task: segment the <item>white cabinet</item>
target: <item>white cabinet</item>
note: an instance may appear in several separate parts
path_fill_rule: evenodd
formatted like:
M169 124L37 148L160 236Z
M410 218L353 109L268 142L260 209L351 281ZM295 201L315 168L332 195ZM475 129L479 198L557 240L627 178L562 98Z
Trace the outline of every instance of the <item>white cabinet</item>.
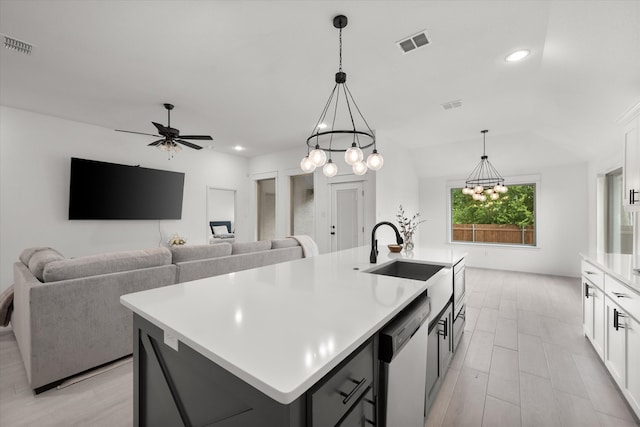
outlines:
M604 281L604 273L592 265L583 261L582 266L583 323L583 328L585 336L589 339L601 358L604 358L605 332L605 314L603 285Z
M626 315L608 296L605 300L606 314L605 364L615 381L617 382L621 389L625 388L626 343L625 322Z
M621 120L624 125L624 152L623 175L623 192L624 200L623 205L626 210L636 212L640 211L640 103L633 107L625 114Z
M627 366L627 393L629 402L636 413L640 413L640 328L640 323L630 317L627 321L626 333L627 331L627 359L629 363Z
M612 265L600 268L590 262L582 261L582 280L583 326L584 333L589 339L636 415L640 416L640 294L635 287L629 285L619 277L619 273L613 274L608 270Z

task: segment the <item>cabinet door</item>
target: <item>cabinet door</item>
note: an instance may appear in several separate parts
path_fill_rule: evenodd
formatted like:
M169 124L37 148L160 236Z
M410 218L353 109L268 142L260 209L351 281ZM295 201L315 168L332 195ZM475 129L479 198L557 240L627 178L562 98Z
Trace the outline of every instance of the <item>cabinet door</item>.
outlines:
M612 376L622 389L626 388L625 381L625 369L626 343L625 322L626 318L624 313L620 312L620 308L607 297L605 297L606 317L605 364L609 370Z
M592 306L593 320L592 339L592 343L596 351L603 360L604 356L605 330L605 317L604 292L596 287L591 287L592 293L591 299L593 304Z
M640 412L640 327L640 323L631 318L627 318L627 325L627 392L630 404L638 415Z
M335 427L369 427L376 424L375 421L375 404L373 398L373 392L370 385L368 391L362 396L358 402L356 402L350 411Z
M428 340L426 366L427 364L426 381L426 395L427 403L426 407L428 408L435 398L435 386L439 377L438 372L439 357L438 346L439 336L438 334L439 328L437 324L429 333Z
M584 333L593 343L594 308L594 304L593 292L596 288L583 278L582 282L583 308L583 325Z
M640 121L640 116L627 126L625 130L624 153L623 178L624 182L623 186L624 204L625 209L629 211L640 211L640 138L638 124Z
M439 324L440 331L438 332L439 336L439 341L438 345L439 349L439 377L444 377L447 370L453 354L452 343L452 334L453 318L452 305L449 305L448 309L444 313L440 319Z

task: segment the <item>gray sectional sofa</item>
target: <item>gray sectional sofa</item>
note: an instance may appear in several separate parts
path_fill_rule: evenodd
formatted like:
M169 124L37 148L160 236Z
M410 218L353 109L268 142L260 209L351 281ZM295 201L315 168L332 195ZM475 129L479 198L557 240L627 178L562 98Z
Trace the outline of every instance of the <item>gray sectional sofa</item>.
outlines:
M125 294L302 258L303 250L295 239L288 238L269 241L182 246L118 252L67 259L54 249L41 247L25 249L14 266L14 310L11 322L32 389L38 393L58 384L68 377L132 354L132 315L119 301L119 297Z

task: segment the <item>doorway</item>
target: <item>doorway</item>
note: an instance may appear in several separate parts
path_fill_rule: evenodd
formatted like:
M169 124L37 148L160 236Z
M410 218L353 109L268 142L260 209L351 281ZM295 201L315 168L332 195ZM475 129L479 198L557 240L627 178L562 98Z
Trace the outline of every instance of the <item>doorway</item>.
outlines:
M364 184L361 180L356 182L352 182L331 184L331 251L333 252L360 246L364 244Z
M274 178L256 180L257 190L257 234L258 240L270 240L275 238L276 220L276 179Z

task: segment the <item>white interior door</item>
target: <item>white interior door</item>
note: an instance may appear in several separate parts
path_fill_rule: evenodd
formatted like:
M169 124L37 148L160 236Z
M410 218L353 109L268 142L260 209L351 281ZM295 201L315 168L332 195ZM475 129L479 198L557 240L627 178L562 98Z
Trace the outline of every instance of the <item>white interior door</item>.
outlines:
M331 184L332 217L331 226L331 250L336 251L347 249L363 245L364 239L364 189L363 182L352 182Z

